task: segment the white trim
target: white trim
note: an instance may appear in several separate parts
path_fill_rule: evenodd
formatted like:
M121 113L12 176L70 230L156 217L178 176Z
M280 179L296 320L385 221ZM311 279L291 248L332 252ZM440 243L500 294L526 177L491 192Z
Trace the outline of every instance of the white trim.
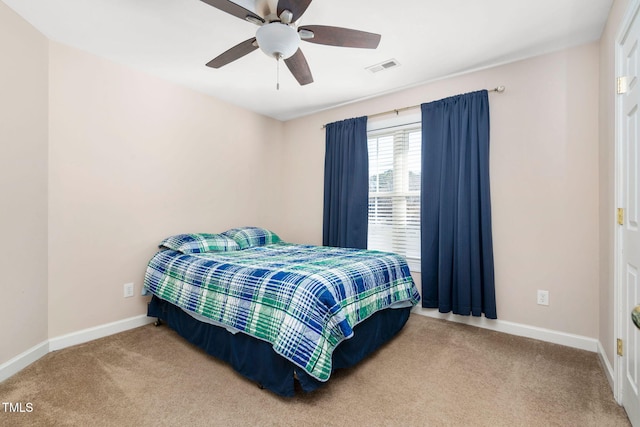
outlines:
M614 340L621 337L622 325L625 320L623 312L624 308L622 290L621 267L621 232L621 228L613 220L614 244L614 329ZM615 83L611 81L611 94L615 97L614 106L614 138L615 144L614 177L614 208L623 207L622 200L622 170L621 165L622 159L621 146L622 128L621 99L613 89ZM618 29L618 33L616 37L614 57L615 67L615 78L623 74L622 44L639 9L640 5L639 0L631 0ZM613 388L614 397L618 404L622 404L623 370L621 357L615 357L613 369Z
M406 257L407 264L411 272L414 272L421 273L421 260L418 258L412 258Z
M54 351L80 344L142 326L153 323L154 319L144 315L137 316L86 329L50 339L49 342L49 351Z
M0 365L0 382L4 381L44 356L49 352L49 341L45 341L20 354Z
M607 357L606 352L600 341L598 341L598 355L604 369L606 377L613 392L614 388L615 381L614 379L615 377L613 368L609 362Z
M553 330L527 325L501 320L494 320L481 317L455 315L450 313L441 313L434 309L426 309L417 307L413 309L413 313L429 317L447 320L492 330L499 332L525 337L588 351L595 352L598 350L598 341L594 338L587 337Z

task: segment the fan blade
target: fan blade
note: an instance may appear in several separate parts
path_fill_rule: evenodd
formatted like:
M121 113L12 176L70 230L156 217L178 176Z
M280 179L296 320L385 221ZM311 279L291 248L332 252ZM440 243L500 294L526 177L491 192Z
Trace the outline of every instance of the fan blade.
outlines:
M306 10L311 2L311 0L279 0L277 7L277 15L279 18L283 11L288 10L293 13L292 23L298 20Z
M303 38L303 40L313 43L343 47L365 48L374 49L379 45L381 35L362 31L339 27L316 25L301 26L298 31L303 30L313 32L314 38Z
M242 42L226 51L206 64L206 66L213 68L219 68L240 58L257 49L257 45L255 44L256 38L252 38Z
M218 9L244 20L249 17L264 23L265 21L263 18L248 10L230 1L226 0L200 0L205 3Z
M290 71L296 79L300 85L305 85L313 82L313 78L310 71L308 64L305 57L299 47L295 54L289 58L284 60L285 63Z

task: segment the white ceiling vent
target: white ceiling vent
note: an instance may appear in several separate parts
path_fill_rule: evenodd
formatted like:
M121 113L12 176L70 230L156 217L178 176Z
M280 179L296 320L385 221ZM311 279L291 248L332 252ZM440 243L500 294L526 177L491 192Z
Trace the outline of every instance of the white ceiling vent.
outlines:
M380 63L365 68L372 73L376 73L380 71L387 70L396 67L400 65L397 60L393 59L389 59Z

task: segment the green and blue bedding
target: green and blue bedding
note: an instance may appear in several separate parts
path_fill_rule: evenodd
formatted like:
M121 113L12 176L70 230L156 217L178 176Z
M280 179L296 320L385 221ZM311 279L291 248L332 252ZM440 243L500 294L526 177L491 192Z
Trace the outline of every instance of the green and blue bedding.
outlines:
M353 327L378 311L388 308L414 306L420 298L404 258L396 254L374 251L282 243L277 236L246 241L241 240L246 237L225 233L241 244L218 241L219 235L214 236L215 250L211 250L212 243L193 243L188 235L181 235L187 246L179 247L183 242L163 242L161 251L155 254L148 264L144 284L145 290L179 307L198 318L203 317L230 330L236 330L270 343L275 351L320 381L327 381L332 371L332 353L339 344L353 335Z

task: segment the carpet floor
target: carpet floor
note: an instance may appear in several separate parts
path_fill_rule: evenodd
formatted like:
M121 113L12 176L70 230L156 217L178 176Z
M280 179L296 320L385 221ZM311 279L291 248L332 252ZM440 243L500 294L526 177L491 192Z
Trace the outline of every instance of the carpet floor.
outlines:
M261 389L237 374L228 366L188 343L167 327L150 325L51 353L0 384L0 426L407 426L630 426L625 411L615 401L601 365L595 353L413 314L402 332L393 340L353 368L337 371L325 386L309 394L300 392L293 398L283 398ZM21 412L11 412L5 403L20 404Z

